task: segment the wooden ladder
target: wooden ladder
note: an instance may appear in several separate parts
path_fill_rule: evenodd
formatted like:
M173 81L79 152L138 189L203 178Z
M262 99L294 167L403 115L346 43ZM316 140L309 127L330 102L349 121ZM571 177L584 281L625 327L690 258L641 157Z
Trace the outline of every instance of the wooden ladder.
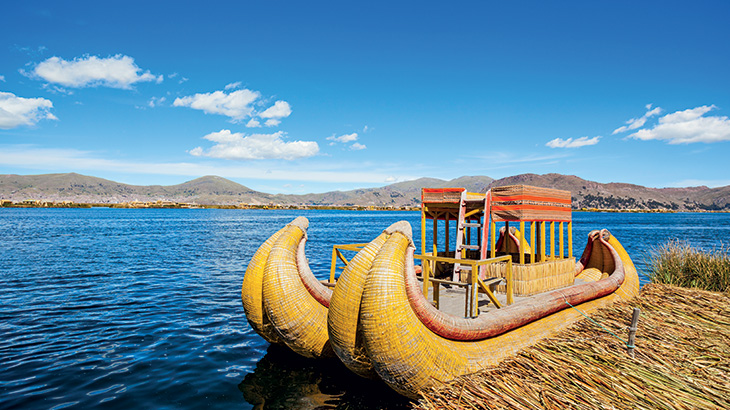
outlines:
M483 224L476 222L466 222L467 196L467 190L465 189L461 192L457 225L457 231L455 251L454 259L462 259L462 250L480 250L481 247L477 245L464 244L465 232L465 228L470 227L480 228ZM455 283L460 281L460 272L463 270L471 270L471 267L467 265L463 266L458 262L454 264L452 279Z

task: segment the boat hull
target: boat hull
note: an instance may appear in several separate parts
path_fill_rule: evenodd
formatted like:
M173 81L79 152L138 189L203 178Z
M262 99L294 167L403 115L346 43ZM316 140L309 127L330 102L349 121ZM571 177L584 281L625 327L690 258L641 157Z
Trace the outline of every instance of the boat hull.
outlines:
M412 268L412 243L406 234L396 233L389 238L375 258L365 281L361 304L359 329L365 350L378 376L397 392L410 397L416 397L419 391L439 381L447 381L498 363L508 357L565 327L582 317L581 311L587 314L601 307L619 300L633 298L638 292L639 284L635 269L624 249L615 238L594 238L593 251L607 247L614 264L623 266L623 278L617 288L608 294L575 305L575 309L566 304L549 309L542 317L530 318L524 324L525 317L508 318L509 314L501 313L504 323L490 323L490 313L468 323L466 328L459 328L460 318L445 324L435 320L427 326L414 308L413 294L409 295L407 287ZM539 300L521 302L512 309L519 315L530 315L533 308L540 309ZM491 336L475 338L473 333L486 330ZM436 332L434 328L440 326L446 328L447 338ZM460 333L462 340L455 340ZM567 302L571 296L566 295Z

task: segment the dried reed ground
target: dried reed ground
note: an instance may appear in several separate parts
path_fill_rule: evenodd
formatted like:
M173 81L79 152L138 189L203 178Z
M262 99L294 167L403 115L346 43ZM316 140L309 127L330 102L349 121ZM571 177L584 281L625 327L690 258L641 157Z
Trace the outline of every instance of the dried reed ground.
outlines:
M640 296L631 301L614 304L592 315L593 319L623 339L619 341L589 320L582 320L553 338L545 340L495 367L457 379L423 393L416 409L498 408L535 409L701 409L730 408L730 294L654 284L644 286ZM641 312L636 339L636 358L631 360L626 351L628 327L634 307L639 307Z

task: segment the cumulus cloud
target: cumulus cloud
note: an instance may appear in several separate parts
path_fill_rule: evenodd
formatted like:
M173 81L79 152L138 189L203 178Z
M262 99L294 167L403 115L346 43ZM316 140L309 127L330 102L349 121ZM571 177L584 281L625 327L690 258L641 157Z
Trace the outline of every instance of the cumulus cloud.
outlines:
M339 136L331 135L333 136L327 137L327 140L332 141L334 141L329 145L333 145L337 142L344 143L354 142L358 139L358 135L357 133L353 133L351 134L347 134Z
M52 57L36 65L30 73L23 73L35 78L40 78L50 83L73 88L104 86L113 88L128 89L135 83L155 81L159 83L164 79L162 75L157 76L143 70L135 64L133 57L118 55L106 58L100 58L96 56L85 56L68 61L58 57Z
M650 129L642 129L627 137L642 140L664 140L670 144L709 143L724 141L730 141L730 121L727 116L704 116L710 111L718 107L712 106L702 106L672 113L660 118L657 125Z
M264 118L274 119L278 119L287 117L292 113L291 108L289 104L285 101L280 100L275 102L275 104L259 114L259 117Z
M312 141L294 141L288 142L284 141L285 133L280 131L272 134L256 134L246 135L242 133L233 133L226 129L203 136L216 144L207 151L200 146L188 151L191 155L238 160L277 159L291 160L315 156L319 151L318 143Z
M260 122L257 120L253 118L246 124L247 129L248 128L257 128L261 126Z
M51 101L43 98L28 98L18 97L12 93L0 92L0 129L9 129L24 125L33 125L43 119L58 120L50 111L53 106Z
M251 115L253 108L252 104L260 97L260 92L243 89L226 94L224 91L217 91L210 93L198 93L192 96L187 96L175 99L173 106L188 107L203 111L209 114L218 114L228 116L235 122L239 122Z
M366 149L366 145L362 144L355 142L357 143L353 143L350 147L351 150L361 150Z
M241 86L241 82L240 81L238 82L230 83L225 86L225 90L235 89L240 87Z
M269 127L278 126L281 122L280 120L271 118L273 119L268 119L265 123L266 126Z
M587 136L575 139L571 138L564 139L560 138L556 138L546 143L546 146L553 148L576 148L585 146L596 145L599 141L601 137L597 136L592 138L588 138Z
M616 135L615 134L631 130L637 129L641 127L646 123L647 119L653 116L660 114L662 111L661 107L652 108L652 104L646 105L647 112L641 117L637 118L633 118L627 121L625 126L622 126L614 130L612 134Z
M2 75L0 75L0 80L1 82L5 82L5 77Z

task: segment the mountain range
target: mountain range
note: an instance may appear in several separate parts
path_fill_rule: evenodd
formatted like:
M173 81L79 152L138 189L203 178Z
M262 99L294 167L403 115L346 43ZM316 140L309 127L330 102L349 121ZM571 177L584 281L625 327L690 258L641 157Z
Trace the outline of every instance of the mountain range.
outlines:
M33 199L48 201L71 201L79 203L118 203L134 201L150 201L165 200L179 202L216 205L245 203L252 204L363 206L418 206L420 202L420 189L426 187L465 187L471 192L485 192L489 188L506 185L522 184L566 190L572 193L574 209L587 208L610 209L635 209L642 210L665 209L679 211L707 211L730 210L730 186L711 188L704 186L681 188L651 188L625 183L600 183L583 179L573 175L551 174L522 174L496 180L486 176L465 176L448 181L434 178L424 178L391 184L383 187L300 195L270 194L256 191L240 184L218 176L206 176L176 185L165 186L155 185L147 186L129 185L100 178L72 173L60 174L30 175L0 175L0 199L18 201Z

